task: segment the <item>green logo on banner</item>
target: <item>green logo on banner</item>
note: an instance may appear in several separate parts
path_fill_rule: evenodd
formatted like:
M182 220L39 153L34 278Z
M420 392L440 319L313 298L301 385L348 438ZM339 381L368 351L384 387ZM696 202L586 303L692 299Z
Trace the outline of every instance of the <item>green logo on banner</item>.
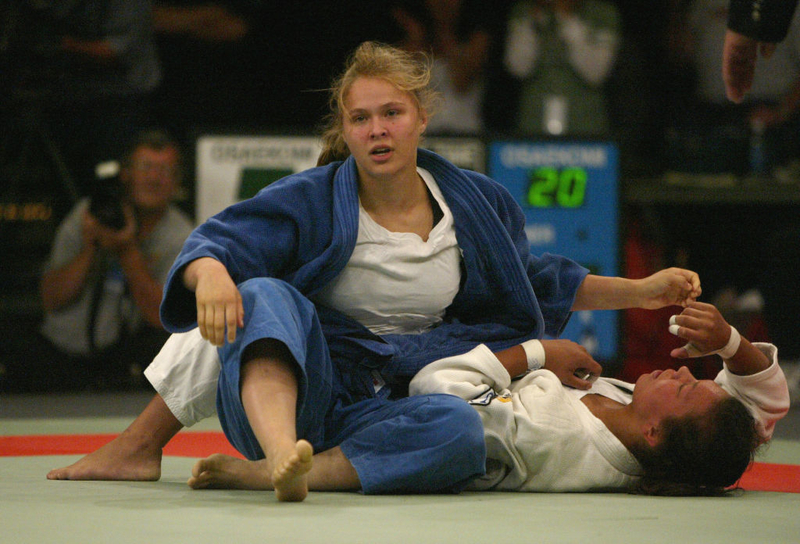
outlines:
M294 173L294 170L286 169L258 168L252 167L244 167L241 171L239 190L238 197L241 201L255 196L261 189L282 178Z

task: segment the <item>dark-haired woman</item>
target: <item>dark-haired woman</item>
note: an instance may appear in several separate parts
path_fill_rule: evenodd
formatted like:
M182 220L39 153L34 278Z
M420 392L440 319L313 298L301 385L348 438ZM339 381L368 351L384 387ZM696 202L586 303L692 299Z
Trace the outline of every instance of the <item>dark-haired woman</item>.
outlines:
M736 483L750 463L757 447L771 438L775 423L788 412L789 398L786 380L777 362L777 349L772 344L751 344L723 319L717 308L709 304L693 302L676 318L670 330L691 343L674 351L673 356L681 358L719 353L725 363L715 380L696 380L686 367L644 374L633 384L600 377L588 391L564 387L558 378L565 374L556 361L517 380L511 380L525 369L525 355L519 347L494 354L484 345L465 354L437 361L423 368L410 384L412 394L449 393L465 398L479 413L484 424L487 449L487 474L471 483L471 488L530 491L553 491L630 490L648 494L681 495L717 495Z

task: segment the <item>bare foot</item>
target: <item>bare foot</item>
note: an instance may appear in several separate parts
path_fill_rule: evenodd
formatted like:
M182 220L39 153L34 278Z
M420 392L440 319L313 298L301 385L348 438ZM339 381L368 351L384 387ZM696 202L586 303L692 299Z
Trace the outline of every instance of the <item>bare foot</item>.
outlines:
M272 490L271 475L266 460L249 461L222 454L215 454L207 458L197 461L192 470L192 476L187 483L192 489L238 489L261 490Z
M272 474L272 482L278 500L283 502L302 501L306 498L308 491L307 473L312 469L313 449L310 443L304 440L299 440L295 446L295 451L278 463Z
M161 448L150 444L147 439L142 440L131 433L126 431L108 443L69 466L52 470L46 475L49 480L118 480L141 481L155 481L160 478L162 454Z
M249 461L222 454L215 454L196 463L192 470L192 476L187 483L194 489L224 489L275 490L278 501L301 501L305 499L308 492L307 475L312 468L313 448L307 441L301 440L296 443L294 450L271 472L268 460Z

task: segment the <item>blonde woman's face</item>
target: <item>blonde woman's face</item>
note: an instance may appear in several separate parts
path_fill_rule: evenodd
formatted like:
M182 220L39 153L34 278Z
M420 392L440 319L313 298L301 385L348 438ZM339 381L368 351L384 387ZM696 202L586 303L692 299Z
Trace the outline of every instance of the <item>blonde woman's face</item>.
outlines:
M400 90L387 80L369 77L356 79L344 97L343 124L344 139L357 164L362 181L388 179L408 174L416 176L417 148L422 134L427 126L427 116L420 111L414 98L408 93Z

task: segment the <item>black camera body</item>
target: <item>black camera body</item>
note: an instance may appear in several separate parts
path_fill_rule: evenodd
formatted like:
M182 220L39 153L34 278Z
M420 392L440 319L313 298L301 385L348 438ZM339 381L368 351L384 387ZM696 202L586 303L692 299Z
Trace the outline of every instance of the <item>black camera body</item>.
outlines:
M108 161L97 165L95 169L95 176L90 197L89 213L103 225L116 230L121 230L125 225L125 217L123 209L123 203L125 192L120 176L120 164L115 161Z

